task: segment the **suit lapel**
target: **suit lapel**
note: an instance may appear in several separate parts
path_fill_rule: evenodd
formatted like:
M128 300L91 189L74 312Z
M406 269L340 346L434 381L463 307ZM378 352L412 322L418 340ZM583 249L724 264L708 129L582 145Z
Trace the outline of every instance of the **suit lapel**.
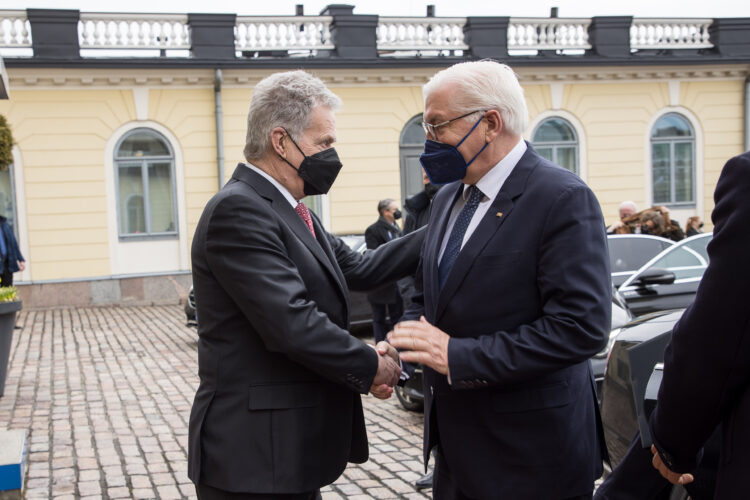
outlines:
M476 259L499 230L512 212L514 207L514 199L523 193L529 176L538 163L539 157L530 146L516 165L477 227L459 253L442 289L437 293L436 316L436 322L440 318L451 298L456 292ZM435 266L435 282L437 285L437 266ZM439 241L442 242L442 234Z
M312 234L305 223L288 201L277 188L256 172L240 163L233 174L233 178L249 185L272 204L274 210L292 231L304 244L321 264L332 276L341 290L341 294L348 299L347 289L342 275L338 265L333 265L336 261L327 243L329 254L324 251L322 245ZM315 226L316 218L313 214L314 228L321 240L326 240L325 231L319 223Z

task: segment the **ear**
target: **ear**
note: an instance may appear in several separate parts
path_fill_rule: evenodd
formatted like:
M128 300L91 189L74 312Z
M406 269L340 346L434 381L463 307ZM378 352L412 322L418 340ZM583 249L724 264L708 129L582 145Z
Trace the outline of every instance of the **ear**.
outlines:
M286 149L288 144L286 131L280 127L276 127L270 132L270 136L271 146L276 153L282 157L286 157Z
M493 109L486 112L484 118L487 124L487 128L485 132L485 138L486 142L491 142L499 135L501 135L504 131L504 123L499 111Z

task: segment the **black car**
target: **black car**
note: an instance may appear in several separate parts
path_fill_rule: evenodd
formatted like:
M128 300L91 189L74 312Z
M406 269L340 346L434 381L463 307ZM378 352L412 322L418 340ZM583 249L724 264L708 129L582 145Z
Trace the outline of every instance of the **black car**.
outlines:
M692 302L703 274L708 264L708 256L706 248L712 237L712 232L687 238L667 248L652 258L622 283L618 289L631 312L636 316L653 312L686 307Z
M350 320L351 330L358 334L361 333L369 332L372 324L372 311L366 292L350 291ZM364 235L358 234L338 235L352 250L363 254L367 249Z
M612 468L616 467L623 460L633 439L639 432L640 446L645 449L650 447L651 441L648 418L654 407L660 383L664 349L670 339L674 325L683 314L685 309L662 311L642 316L617 330L608 360L601 393L601 412L605 438ZM703 459L695 475L695 482L687 486L687 490L681 486L672 486L660 477L646 462L650 463L650 452L646 451L630 460L640 460L644 474L636 480L640 485L653 484L654 500L676 500L689 498L693 500L712 499L720 448L720 437L718 429L705 445Z

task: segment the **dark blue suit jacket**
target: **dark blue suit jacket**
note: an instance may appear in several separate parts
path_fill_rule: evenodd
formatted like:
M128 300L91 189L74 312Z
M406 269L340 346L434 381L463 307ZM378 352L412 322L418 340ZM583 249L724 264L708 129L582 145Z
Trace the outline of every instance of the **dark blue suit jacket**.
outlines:
M589 188L575 175L543 159L530 146L498 193L491 207L458 256L442 291L438 284L438 255L450 210L463 185L459 182L443 187L434 200L422 254L423 303L407 312L412 319L423 313L428 321L451 335L448 352L451 379L425 368L425 461L431 448L438 443L459 486L472 498L550 499L589 494L602 470L603 446L589 358L605 346L610 328L611 290L606 234L599 203Z
M656 410L652 416L651 427L655 443L666 464L676 472L689 472L694 469L698 452L718 424L722 423L722 445L715 499L747 498L748 490L746 475L750 469L750 306L750 151L728 161L719 179L715 193L715 208L712 214L714 236L708 247L710 262L701 282L693 304L689 307L675 327L672 339L665 352L665 367Z

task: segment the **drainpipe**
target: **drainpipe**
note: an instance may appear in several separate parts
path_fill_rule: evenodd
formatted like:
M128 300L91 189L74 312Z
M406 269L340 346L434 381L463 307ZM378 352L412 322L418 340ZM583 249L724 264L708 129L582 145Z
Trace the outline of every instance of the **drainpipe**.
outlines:
M221 89L222 85L222 70L217 68L215 72L214 88L215 94L215 110L216 132L217 157L218 179L218 190L222 188L224 180L224 159L223 128L223 118Z
M745 82L744 107L744 150L746 151L750 150L750 76L747 76Z

